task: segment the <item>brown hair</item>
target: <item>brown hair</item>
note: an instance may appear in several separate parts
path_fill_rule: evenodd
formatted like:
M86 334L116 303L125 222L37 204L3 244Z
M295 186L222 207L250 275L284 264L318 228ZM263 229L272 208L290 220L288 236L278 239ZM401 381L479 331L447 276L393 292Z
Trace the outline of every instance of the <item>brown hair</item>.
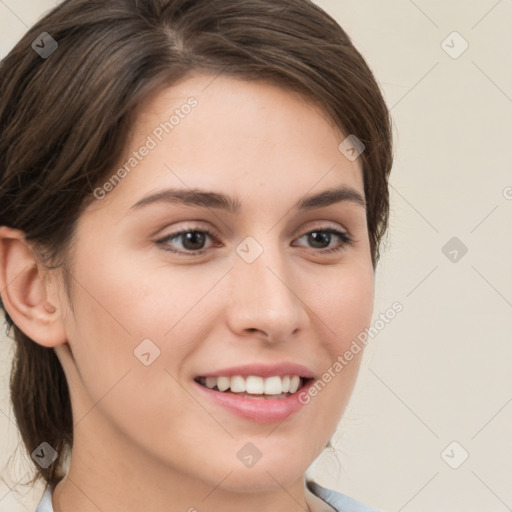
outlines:
M48 268L65 268L77 221L85 208L94 200L93 189L108 177L124 152L137 109L150 94L172 85L196 70L237 77L246 80L267 80L299 92L321 105L345 135L354 134L366 147L361 155L371 253L374 269L379 259L379 244L388 227L389 202L388 179L392 164L391 118L372 72L339 24L310 0L66 0L35 24L0 63L0 224L24 231L26 239L42 250L40 254ZM73 418L65 374L53 350L39 345L25 335L5 312L8 328L14 331L15 351L10 381L11 402L25 449L30 453L43 442L49 443L60 456L46 469L34 463L36 471L32 484L41 479L54 485L64 477L64 454L69 454L73 443ZM31 44L46 31L59 45L50 55L41 56ZM38 46L52 47L49 38Z

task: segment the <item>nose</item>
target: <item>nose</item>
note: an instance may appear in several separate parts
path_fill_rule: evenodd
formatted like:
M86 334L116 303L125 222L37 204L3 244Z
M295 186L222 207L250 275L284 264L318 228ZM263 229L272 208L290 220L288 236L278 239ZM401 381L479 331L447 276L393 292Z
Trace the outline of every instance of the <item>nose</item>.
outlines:
M292 269L285 263L283 254L279 255L276 250L271 253L267 248L253 263L248 263L241 258L237 258L234 268L230 273L231 296L228 320L231 330L239 336L246 336L250 333L257 333L258 338L264 336L265 342L276 343L288 339L305 328L308 317L304 300L301 296L297 285L299 281L292 275Z

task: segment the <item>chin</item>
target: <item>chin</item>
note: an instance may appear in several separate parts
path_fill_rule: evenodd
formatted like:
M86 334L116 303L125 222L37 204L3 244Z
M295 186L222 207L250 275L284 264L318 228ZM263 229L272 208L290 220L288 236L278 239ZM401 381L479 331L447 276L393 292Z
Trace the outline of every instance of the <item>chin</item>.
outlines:
M251 468L236 468L222 484L222 486L226 491L247 493L252 492L271 492L288 486L305 476L306 467L302 468L296 467L291 467L289 463L283 460L281 464L270 464L264 465L261 460L257 465Z

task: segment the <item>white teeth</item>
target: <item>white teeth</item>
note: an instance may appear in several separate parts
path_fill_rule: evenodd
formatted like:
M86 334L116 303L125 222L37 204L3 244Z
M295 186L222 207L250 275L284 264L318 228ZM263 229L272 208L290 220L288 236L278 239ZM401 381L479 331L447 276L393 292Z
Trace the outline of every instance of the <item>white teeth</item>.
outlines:
M220 391L224 391L230 388L231 380L229 377L218 377L217 380L217 386Z
M282 382L280 377L276 376L265 379L264 384L264 394L271 395L278 395L282 393Z
M280 395L284 393L288 393L293 394L300 388L303 381L300 376L274 376L266 378L258 376L249 376L245 378L239 375L231 377L226 376L199 378L200 382L207 387L211 389L217 387L218 390L223 392L229 390L234 393L244 393L256 395Z
M294 393L298 390L300 383L300 378L297 376L292 376L290 382L290 387L289 391L290 393Z
M262 377L253 376L249 376L246 380L246 392L250 394L264 394L264 381Z
M211 389L215 387L217 384L217 378L215 377L206 377L205 382L206 386Z
M230 388L232 392L246 392L246 383L245 379L241 376L234 376L232 377L231 378L231 383Z

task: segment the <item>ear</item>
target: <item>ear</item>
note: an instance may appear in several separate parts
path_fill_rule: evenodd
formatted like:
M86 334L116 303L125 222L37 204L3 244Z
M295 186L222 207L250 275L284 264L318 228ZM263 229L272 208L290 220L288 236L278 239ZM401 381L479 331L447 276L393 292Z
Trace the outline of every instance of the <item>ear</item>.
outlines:
M34 341L45 347L52 347L68 342L61 316L62 307L58 301L56 292L51 298L47 292L50 284L45 284L43 267L38 261L31 247L26 240L23 232L4 226L0 226L0 293L5 309L18 328ZM55 285L50 288L55 291Z

